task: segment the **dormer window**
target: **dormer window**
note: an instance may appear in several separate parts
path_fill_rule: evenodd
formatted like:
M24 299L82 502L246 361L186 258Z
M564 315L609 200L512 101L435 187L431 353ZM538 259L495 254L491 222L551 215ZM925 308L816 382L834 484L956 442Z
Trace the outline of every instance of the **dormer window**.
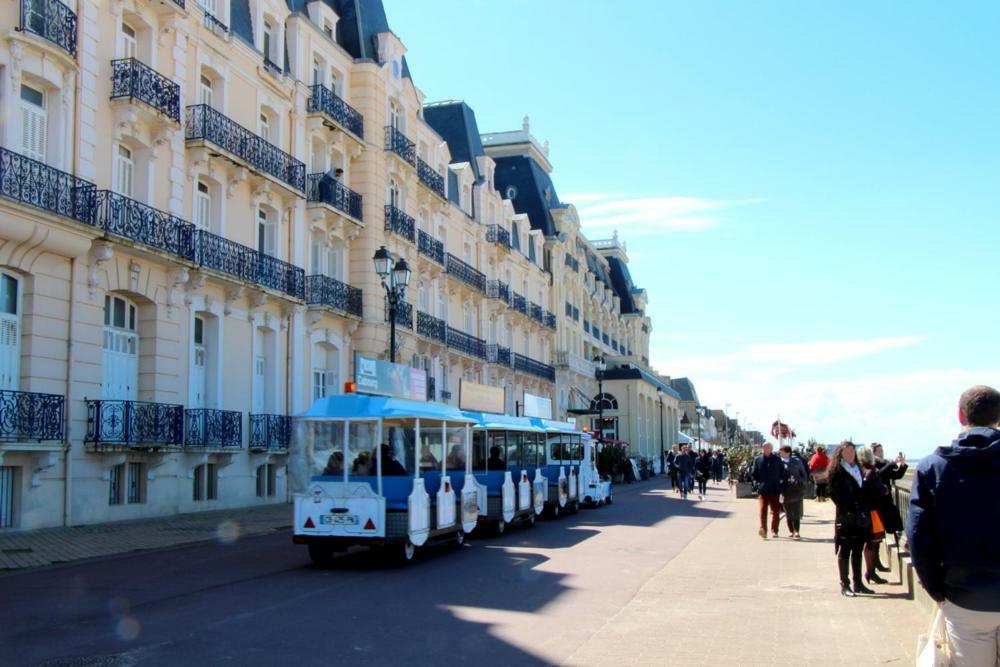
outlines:
M273 40L273 27L269 20L265 19L263 23L263 28L262 49L265 59L272 62L272 55L271 48Z
M333 28L329 21L324 22L323 30L324 34L331 39L335 39L334 38Z

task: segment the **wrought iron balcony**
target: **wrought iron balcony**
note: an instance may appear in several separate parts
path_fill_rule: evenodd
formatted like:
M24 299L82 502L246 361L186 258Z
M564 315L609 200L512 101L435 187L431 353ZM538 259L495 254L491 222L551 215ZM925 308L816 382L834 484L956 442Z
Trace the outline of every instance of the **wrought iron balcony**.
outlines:
M500 300L504 303L509 305L511 302L511 292L508 284L499 280L489 280L486 285L486 293L488 298L495 298Z
M20 0L21 15L19 29L39 36L57 45L75 58L77 49L77 18L74 12L64 3L59 0Z
M385 127L385 149L391 151L411 165L416 166L416 151L414 142L410 141L400 130L390 125Z
M272 74L276 76L281 76L282 72L281 66L274 62L266 55L263 58L263 62L265 70Z
M450 253L446 253L445 269L446 273L455 277L471 287L485 293L485 275L470 265L459 259Z
M417 156L417 169L419 181L442 198L445 198L444 177L422 159Z
M417 333L428 338L441 342L443 344L447 342L447 327L444 321L429 314L418 310L417 315Z
M362 221L362 195L352 190L336 179L324 173L308 174L307 193L308 201L324 203L357 220Z
M530 318L535 321L541 324L544 324L544 311L541 306L531 301L530 306Z
M453 328L449 326L447 329L447 346L470 356L485 359L485 341L466 333Z
M85 443L101 446L122 446L127 447L142 446L161 447L182 445L184 432L184 408L180 405L124 400L87 400L87 428Z
M207 141L228 152L255 170L269 175L300 191L305 191L305 164L208 105L200 104L186 107L185 137L187 141Z
M514 292L512 299L512 305L514 310L527 316L528 312L527 300L524 296Z
M233 277L284 293L298 299L304 299L304 288L305 278L303 269L230 240L203 230L196 230L195 235L196 256L195 261L200 265L229 275Z
M411 329L413 328L413 308L411 303L405 301L401 301L397 303L396 314L396 325ZM389 322L389 305L386 298L385 309L385 321ZM397 341L397 350L399 345Z
M505 347L497 344L488 344L486 347L486 359L488 363L493 363L507 366L511 365L512 358L510 348Z
M172 0L176 5L182 9L185 9L185 0Z
M546 327L554 330L557 326L556 318L555 314L549 311L545 311L544 316L544 323Z
M213 409L186 409L185 414L185 426L184 443L186 447L192 447L213 449L218 448L231 448L238 449L242 447L242 413L238 411L229 411Z
M268 414L249 414L249 450L254 451L287 451L290 443L292 420L288 415Z
M165 77L135 58L112 60L112 89L110 99L114 100L119 99L139 100L174 121L180 123L180 88L178 84Z
M191 261L195 261L195 227L188 222L113 191L103 190L97 192L97 225L108 233L152 248L170 253Z
M385 207L385 230L390 231L404 238L412 243L415 239L415 220L401 210L388 203Z
M443 401L450 401L452 398L452 392L449 390L441 390L440 394Z
M507 249L511 249L511 239L510 232L504 228L498 225L489 225L487 228L487 241L498 244Z
M514 368L519 371L534 375L551 382L555 382L555 369L551 366L535 360L523 355L514 353Z
M62 395L6 390L1 390L0 395L0 441L37 441L60 440L64 439L64 417L65 399Z
M305 300L308 305L326 306L344 313L358 317L362 317L362 290L325 275L310 275L305 278Z
M307 103L307 112L324 114L330 119L354 134L359 138L363 138L364 132L364 124L362 114L349 105L332 91L321 84L316 84L311 87L311 95Z
M215 33L221 33L224 35L228 35L229 31L229 27L218 18L207 11L205 11L203 21L204 26Z
M435 239L422 230L418 230L418 252L428 257L439 264L444 264L444 243Z
M96 185L35 160L0 147L0 196L90 225L95 225Z

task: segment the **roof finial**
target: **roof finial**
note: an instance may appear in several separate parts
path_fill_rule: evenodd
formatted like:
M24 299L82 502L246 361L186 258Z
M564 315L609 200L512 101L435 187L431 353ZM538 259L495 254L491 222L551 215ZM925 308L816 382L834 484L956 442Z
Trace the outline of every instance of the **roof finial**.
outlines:
M522 129L525 133L530 131L530 120L528 115L525 115L522 120Z
M545 155L548 156L549 154L549 142L546 138L543 143L543 150Z

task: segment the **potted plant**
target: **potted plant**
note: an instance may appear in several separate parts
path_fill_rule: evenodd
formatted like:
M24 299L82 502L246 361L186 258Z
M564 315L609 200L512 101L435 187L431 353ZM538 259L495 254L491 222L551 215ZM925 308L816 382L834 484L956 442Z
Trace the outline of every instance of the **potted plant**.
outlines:
M598 453L597 462L599 472L603 476L607 475L611 477L613 483L622 483L625 478L625 467L631 465L627 456L626 447L616 443L604 442Z
M756 494L752 487L750 476L750 468L757 453L750 445L740 445L729 448L726 452L726 458L728 463L730 484L735 486L737 498L753 498Z

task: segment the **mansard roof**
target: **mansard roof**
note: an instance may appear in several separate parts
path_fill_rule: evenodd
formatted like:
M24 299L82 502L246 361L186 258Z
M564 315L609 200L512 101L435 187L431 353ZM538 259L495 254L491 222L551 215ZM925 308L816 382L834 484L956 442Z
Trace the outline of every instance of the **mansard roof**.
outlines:
M523 155L493 157L496 164L494 180L497 191L506 198L510 187L514 188L512 202L516 212L527 214L532 228L539 230L547 237L555 236L558 232L550 208L560 208L564 206L559 200L548 173L530 157Z
M451 100L426 104L423 110L424 119L446 142L450 151L452 164L469 162L477 181L482 177L479 168L478 158L485 155L479 133L475 114L471 107L462 100Z

